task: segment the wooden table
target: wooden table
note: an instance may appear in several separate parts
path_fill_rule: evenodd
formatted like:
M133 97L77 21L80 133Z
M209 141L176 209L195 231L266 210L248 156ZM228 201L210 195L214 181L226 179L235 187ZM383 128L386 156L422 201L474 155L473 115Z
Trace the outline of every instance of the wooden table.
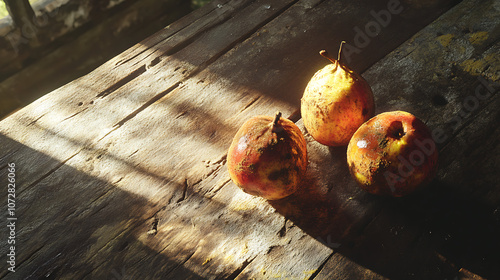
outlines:
M1 222L2 279L434 279L499 278L500 238L499 134L500 33L498 0L429 1L396 0L370 1L327 0L223 0L212 2L167 27L88 74L48 94L0 122L0 176L3 186L2 203L5 215ZM329 63L317 53L325 48L335 53L342 39L348 42L342 59L367 79L376 97L377 113L401 109L421 117L435 133L440 154L438 175L428 188L408 197L396 199L371 195L359 189L348 173L344 148L329 148L314 141L305 131L297 111L305 85L315 71ZM278 109L299 125L308 140L309 168L300 190L289 198L271 202L245 194L230 181L225 163L227 148L240 125L253 115L273 115ZM15 177L14 201L7 188L10 177ZM8 270L11 266L8 255L15 255L15 273Z

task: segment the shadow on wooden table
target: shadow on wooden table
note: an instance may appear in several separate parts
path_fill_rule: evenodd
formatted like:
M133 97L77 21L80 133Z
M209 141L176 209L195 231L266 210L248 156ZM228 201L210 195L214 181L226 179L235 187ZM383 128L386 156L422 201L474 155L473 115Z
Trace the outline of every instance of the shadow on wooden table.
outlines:
M306 232L327 246L347 257L358 264L386 277L397 279L455 279L459 274L459 269L464 268L488 279L498 276L497 265L500 261L500 214L498 209L493 209L473 196L458 192L456 187L443 184L437 178L426 189L404 198L379 197L359 190L353 183L346 186L335 186L327 193L321 191L314 170L310 170L302 189L291 197L276 201L269 201L272 206ZM333 158L345 157L345 148L329 148ZM346 163L340 172L348 175ZM345 196L349 197L346 203L339 203ZM471 186L465 189L475 189Z
M166 277L172 272L186 276L186 279L203 279L197 274L182 266L180 262L191 257L193 252L186 251L176 255L174 259L161 252L170 250L178 244L179 240L172 240L161 248L153 248L154 238L149 232L154 225L153 217L158 210L158 206L144 198L128 191L122 190L113 183L101 180L0 134L0 177L3 183L9 171L6 164L14 162L16 183L15 204L12 217L16 217L14 234L15 242L15 273L4 269L0 274L1 279L58 279L63 276L75 279L136 279L140 278L157 279ZM7 255L10 248L5 243L0 249L2 255ZM35 166L28 164L35 161L45 162L45 166ZM2 205L7 206L7 190L2 196ZM3 218L0 223L3 228L7 227L8 220ZM40 180L36 180L35 174L46 173ZM91 161L98 162L99 158L87 158Z

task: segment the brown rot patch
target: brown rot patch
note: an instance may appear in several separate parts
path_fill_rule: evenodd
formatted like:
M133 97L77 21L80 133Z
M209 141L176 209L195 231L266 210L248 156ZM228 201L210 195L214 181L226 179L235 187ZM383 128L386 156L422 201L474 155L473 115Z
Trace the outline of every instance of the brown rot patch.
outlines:
M401 121L393 121L389 126L387 135L395 139L398 139L402 138L405 134L405 132Z
M282 168L282 169L271 172L268 176L268 179L272 181L280 180L287 181L288 179L289 174L289 170L286 168Z
M380 160L378 164L378 168L377 172L380 172L388 168L390 164L387 160Z
M250 172L254 172L258 169L257 168L256 164L252 164L254 163L250 164L249 163L248 168Z
M389 141L389 139L385 138L384 139L380 141L379 146L382 150L383 149L386 148Z

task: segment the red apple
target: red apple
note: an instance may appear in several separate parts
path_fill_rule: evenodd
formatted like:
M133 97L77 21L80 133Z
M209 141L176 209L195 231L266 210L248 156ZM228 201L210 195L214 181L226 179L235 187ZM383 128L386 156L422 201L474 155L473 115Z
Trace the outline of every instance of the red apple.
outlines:
M306 142L300 129L291 121L285 118L281 118L281 113L278 112L275 117L265 116L256 116L245 122L236 134L228 151L227 164L230 176L234 183L247 193L265 198L269 200L276 200L290 195L297 190L307 167L307 157Z
M400 111L382 113L372 118L360 126L354 134L348 145L347 154L347 160L352 177L359 183L362 188L371 193L399 197L409 194L429 183L436 173L437 167L438 152L430 131L424 123L412 114Z

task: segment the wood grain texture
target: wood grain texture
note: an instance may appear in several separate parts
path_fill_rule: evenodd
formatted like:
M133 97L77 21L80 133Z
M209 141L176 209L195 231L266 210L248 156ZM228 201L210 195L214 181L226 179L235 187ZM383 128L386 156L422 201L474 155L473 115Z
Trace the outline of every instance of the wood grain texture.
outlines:
M75 8L75 3L66 3L50 13L39 15L37 19L31 17L23 19L23 25L0 38L0 60L2 65L0 72L0 96L3 101L0 105L0 118L4 118L8 114L30 103L41 96L67 83L76 78L88 73L119 52L159 30L166 24L170 23L181 17L190 11L188 2L176 0L166 1L127 1L109 9L105 7L103 2L87 1L78 2L80 6Z
M473 163L457 170L455 166L470 156L454 157L454 147L471 149L472 154L490 159L486 166L494 167L498 158L486 156L487 149L462 141L470 132L479 133L476 143L486 136L497 119L495 94L440 147L444 159L434 188L408 199L394 200L374 197L359 190L349 176L345 162L345 148L330 149L315 142L306 134L310 158L309 173L300 191L287 199L271 202L242 193L230 180L225 165L225 153L236 130L246 119L257 114L273 114L278 108L286 115L294 115L305 82L314 71L326 63L316 52L326 45L334 46L355 27L371 20L370 10L380 11L388 4L384 1L376 1L362 8L348 1L275 1L270 7L266 1L232 1L207 8L194 23L184 19L85 76L40 99L0 123L0 168L4 177L6 163L13 161L19 166L19 214L20 220L18 277L50 276L60 279L120 279L124 277L146 279L271 279L388 278L453 277L464 267L481 276L490 276L495 258L474 262L473 258L486 252L480 246L470 258L465 252L452 251L460 241L473 246L467 235L459 235L460 215L448 212L443 207L459 210L461 196L457 194L440 206L449 189L455 186L467 191L460 178L450 175L468 170ZM399 107L429 117L428 125L439 128L441 112L459 107L462 100L477 84L466 82L478 78L461 71L441 99L432 95L435 82L428 87L430 98L415 98L412 86L437 72L418 70L423 62L444 60L450 51L436 47L431 53L422 51L436 40L435 29L452 30L457 18L470 11L495 13L491 2L471 1L463 2L377 63L380 59L426 24L432 17L417 18L432 9L435 16L450 6L422 6L409 8L370 43L370 51L364 50L351 62L356 69L369 69L363 75L373 85L380 111ZM498 38L488 16L479 21L480 31L492 33L478 44L476 56L463 57L455 63L472 59L480 64L497 46ZM488 207L480 207L484 194L478 192L471 216L463 220L467 225L485 227L482 222L472 223L475 216L487 214L499 202L490 196ZM487 176L482 187L489 194L498 194L497 188L486 186L496 180ZM485 228L484 242L492 242L496 227ZM440 241L444 234L453 234L453 243ZM486 141L494 146L498 129ZM441 69L446 74L452 66L445 63ZM471 186L478 182L473 177L467 177ZM446 219L452 221L442 227L436 226ZM332 29L345 30L334 37ZM7 279L12 276L3 271L0 275ZM439 235L427 236L428 229ZM478 23L471 18L465 25Z

